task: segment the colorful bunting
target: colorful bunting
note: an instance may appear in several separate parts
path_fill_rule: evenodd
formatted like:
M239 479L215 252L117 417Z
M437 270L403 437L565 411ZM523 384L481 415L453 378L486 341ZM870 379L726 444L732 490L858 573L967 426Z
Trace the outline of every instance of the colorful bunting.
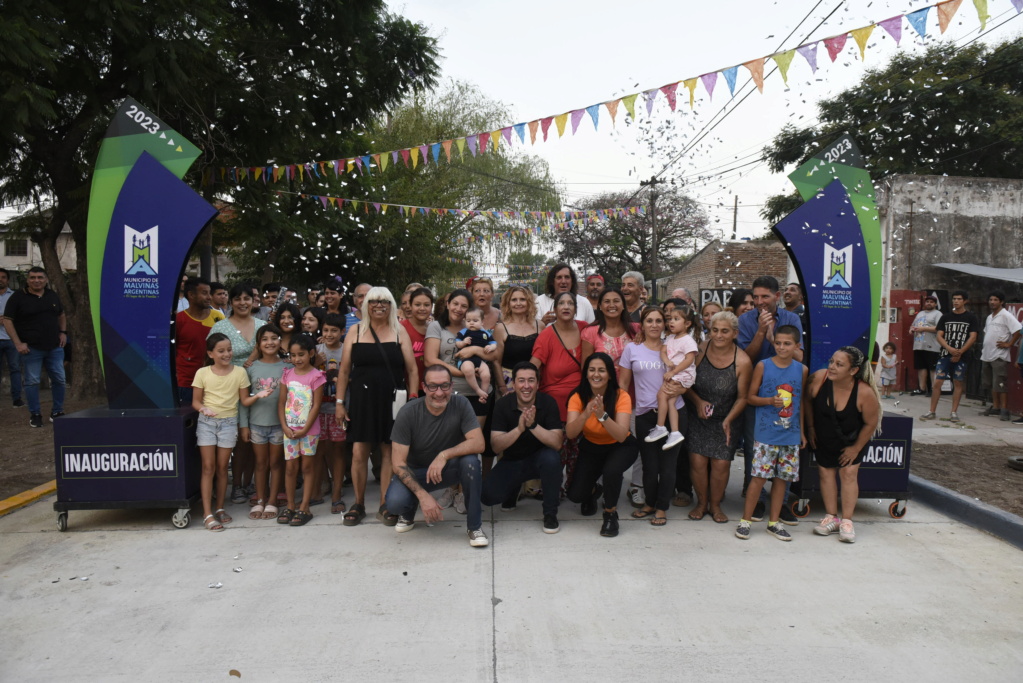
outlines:
M859 48L861 53L861 60L865 59L865 55L866 45L869 38L875 27L875 25L856 29L850 32Z
M900 44L902 31L902 16L897 16L878 23L895 41L897 46Z
M958 10L963 0L947 0L944 2L937 4L938 15L940 31L942 34L946 31L948 26L951 22Z
M829 38L824 40L825 45L832 62L834 62L845 46L847 39L847 34L842 34L842 35Z
M763 90L763 78L764 58L757 58L759 59L752 60L743 64L750 72L753 79L758 89L762 94Z
M811 72L815 74L817 70L817 49L818 43L814 41L814 43L798 47L797 51L807 62L811 69Z
M788 81L788 72L792 61L795 55L795 50L791 50L773 55L772 58L776 63L783 78L783 82L787 85Z
M926 27L927 17L931 7L925 7L924 9L918 10L904 16L921 38L926 38Z
M990 17L988 10L988 0L972 0L976 9L981 26L981 31L985 30L987 21Z
M708 93L709 97L712 101L713 91L717 81L718 73L717 71L702 75L700 78L704 86ZM1023 2L1023 0L1019 1Z
M726 69L722 72L724 75L732 96L734 97L736 80L738 67L734 66Z

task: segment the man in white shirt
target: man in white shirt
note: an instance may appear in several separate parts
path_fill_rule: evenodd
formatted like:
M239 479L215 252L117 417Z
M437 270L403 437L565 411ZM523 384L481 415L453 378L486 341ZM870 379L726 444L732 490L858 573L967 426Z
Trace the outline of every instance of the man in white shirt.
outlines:
M576 319L590 323L595 321L593 308L587 298L577 293L577 277L575 271L566 263L559 263L551 268L546 278L546 293L537 297L536 304L536 319L541 321L545 325L551 324L555 318L553 307L555 297L562 292L571 292L575 294L577 306Z
M997 290L989 294L988 303L991 314L986 318L981 358L982 364L982 385L991 387L992 397L992 405L980 415L999 415L1001 421L1010 421L1007 400L1007 368L1011 360L1009 350L1019 341L1021 333L1021 323L1004 308L1005 293Z

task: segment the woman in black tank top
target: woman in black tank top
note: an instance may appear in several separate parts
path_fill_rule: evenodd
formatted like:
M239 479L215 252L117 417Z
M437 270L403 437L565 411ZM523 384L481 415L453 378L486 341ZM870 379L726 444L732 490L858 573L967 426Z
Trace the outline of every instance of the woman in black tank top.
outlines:
M868 442L878 429L881 417L880 402L868 360L858 348L846 345L834 353L827 368L814 372L809 381L809 390L804 393L807 438L819 467L820 486L826 514L813 533L826 536L838 530L841 541L856 542L852 519L859 493L858 469ZM842 518L838 517L838 489L836 476L841 479L842 499Z

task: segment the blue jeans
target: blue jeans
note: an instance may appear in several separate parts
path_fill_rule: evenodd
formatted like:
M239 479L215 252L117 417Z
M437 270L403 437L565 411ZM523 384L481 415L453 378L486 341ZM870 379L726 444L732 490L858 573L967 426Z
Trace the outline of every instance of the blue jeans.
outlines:
M12 341L8 339L0 340L0 372L2 372L2 366L5 361L8 366L11 385L11 393L12 399L16 401L21 398L22 388L22 362L21 357Z
M51 413L62 412L65 394L64 351L61 347L46 351L30 348L29 353L22 356L24 376L24 386L30 413L35 414L41 414L39 391L39 386L41 370L44 366L50 379L52 391L52 404Z
M538 478L542 481L543 499L542 508L545 515L549 514L556 515L559 507L563 466L558 451L544 447L522 460L510 461L503 458L496 463L483 483L481 501L483 505L493 505L501 503L515 494L524 482Z
M478 455L466 455L447 461L443 469L440 483L430 483L426 482L428 467L410 468L419 486L428 492L461 484L466 506L468 530L482 529L481 491L482 487L480 459ZM400 480L397 476L393 475L387 490L385 505L387 511L413 521L420 500Z

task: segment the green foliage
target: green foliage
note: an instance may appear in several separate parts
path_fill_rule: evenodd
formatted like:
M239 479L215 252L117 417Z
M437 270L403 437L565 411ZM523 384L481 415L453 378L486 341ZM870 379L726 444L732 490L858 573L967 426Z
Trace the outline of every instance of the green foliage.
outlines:
M979 177L1019 177L1019 158L1023 147L1023 42L1012 40L991 48L978 43L962 48L949 44L932 45L921 55L899 52L884 68L868 71L861 83L819 104L819 124L803 128L786 126L763 152L771 170L779 173L806 160L825 144L847 131L859 143L874 179L893 174L942 174ZM775 222L788 205L780 198L773 198L761 215Z
M260 181L248 181L231 191L240 215L233 232L245 239L235 254L236 261L252 276L263 274L266 263L273 263L273 279L298 285L314 284L339 274L347 284L368 281L400 291L410 282L419 281L446 290L453 279L464 280L474 273L473 267L449 259L492 261L503 257L508 248L529 243L527 237L466 243L465 239L536 225L536 222L451 215L403 215L396 204L454 209L517 209L558 210L559 198L545 162L507 147L502 139L499 151L472 156L467 147L461 160L453 144L450 164L441 150L439 163L419 161L416 169L389 160L386 170L373 167L368 174L355 170L336 179L332 171L324 178L266 186ZM505 108L464 83L451 83L438 93L412 97L387 116L378 117L366 132L357 136L346 150L348 156L405 148L496 128L511 119ZM276 195L274 189L359 200L358 207L324 208L321 201L288 194Z

